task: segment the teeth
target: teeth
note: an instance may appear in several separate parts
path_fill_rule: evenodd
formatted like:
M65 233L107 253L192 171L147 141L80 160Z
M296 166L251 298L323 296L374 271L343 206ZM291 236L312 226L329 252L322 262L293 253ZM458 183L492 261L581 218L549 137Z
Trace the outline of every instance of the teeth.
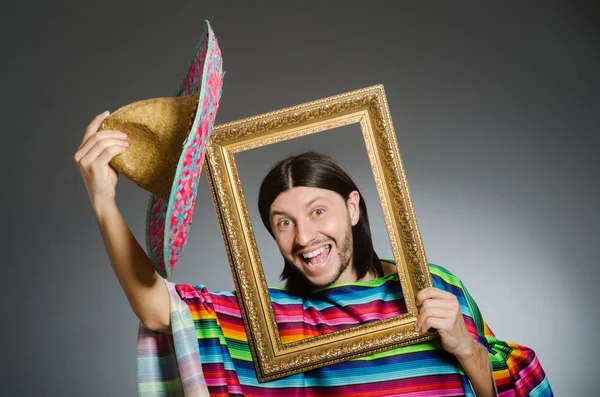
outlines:
M327 246L322 246L322 247L314 251L307 253L303 254L303 256L305 259L309 259L314 257L318 255L324 251Z
M306 259L313 258L318 255L325 250L325 246L322 247L317 249L311 252L306 253L301 255Z

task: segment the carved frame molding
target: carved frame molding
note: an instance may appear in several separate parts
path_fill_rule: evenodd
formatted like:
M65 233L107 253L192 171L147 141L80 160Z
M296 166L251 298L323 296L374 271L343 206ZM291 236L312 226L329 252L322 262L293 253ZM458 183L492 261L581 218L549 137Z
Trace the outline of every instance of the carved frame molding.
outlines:
M263 382L399 346L430 340L438 334L431 332L420 336L413 328L418 313L414 301L419 290L433 286L411 199L383 86L379 85L220 125L215 127L206 150L206 165L209 183L215 204L233 276L245 328L259 381ZM360 124L379 196L383 214L405 299L407 310L406 314L295 342L283 344L279 335L257 246L234 157L235 153L328 130L353 123Z

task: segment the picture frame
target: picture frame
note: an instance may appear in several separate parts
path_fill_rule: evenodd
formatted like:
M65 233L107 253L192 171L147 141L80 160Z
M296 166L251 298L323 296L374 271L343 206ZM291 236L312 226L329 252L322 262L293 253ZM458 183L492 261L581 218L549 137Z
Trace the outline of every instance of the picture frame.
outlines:
M433 285L413 208L383 85L377 85L216 126L207 145L205 166L233 277L240 309L258 380L264 382L400 346L417 343L437 337L434 329L422 335L413 330L418 314L415 299L419 291ZM294 342L281 343L268 289L234 154L265 146L326 131L355 123L360 126L381 206L407 309L405 314Z

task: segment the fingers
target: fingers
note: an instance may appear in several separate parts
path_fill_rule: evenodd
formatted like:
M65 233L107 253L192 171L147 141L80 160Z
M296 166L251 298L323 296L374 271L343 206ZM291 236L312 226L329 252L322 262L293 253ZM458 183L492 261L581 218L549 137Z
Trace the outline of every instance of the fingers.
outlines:
M91 155L95 158L105 149L110 146L118 144L125 146L129 145L126 140L127 136L120 131L104 130L105 131L100 131L92 135L75 154L75 161L79 163L85 157L92 152Z
M420 318L425 319L430 318L428 317L445 318L454 318L456 313L451 310L444 308L429 308L421 313L420 314Z
M115 145L107 148L97 157L96 164L99 167L107 166L110 161L115 157L120 154L124 153L127 149L126 147L122 146Z
M422 313L431 309L435 309L437 308L447 310L456 311L460 310L460 305L456 299L428 299L423 302L419 308L419 312Z
M422 328L424 323L430 318L451 319L455 319L457 315L457 311L449 305L442 302L437 303L442 303L434 306L429 306L425 308L420 310L419 315L415 324L415 328L418 332ZM423 328L426 330L429 328Z
M124 153L128 147L123 144L127 142L113 139L105 139L96 144L92 148L79 162L80 166L84 168L89 168L93 163L97 163L98 166L104 166L118 154ZM106 159L107 153L109 157L107 161Z
M431 299L439 299L452 300L452 299L456 300L456 298L453 294L433 287L429 287L422 290L417 294L416 299L416 304L419 308L426 300Z
M96 116L88 126L85 131L85 133L81 143L80 148L81 148L90 137L92 135L96 132L97 132L104 119L110 115L109 111L106 111Z
M442 330L446 330L450 329L452 325L452 321L450 319L437 317L427 317L422 323L418 323L414 326L416 331L422 334L427 332L431 329Z
M418 299L417 304L419 308L419 315L415 325L415 330L422 333L426 332L430 328L445 329L454 326L458 318L462 316L460 305L456 297L452 294L441 290L433 291L426 291L418 298L426 297L421 301ZM436 321L437 326L431 325L431 319L444 320L444 328L440 328ZM428 297L433 295L433 297Z

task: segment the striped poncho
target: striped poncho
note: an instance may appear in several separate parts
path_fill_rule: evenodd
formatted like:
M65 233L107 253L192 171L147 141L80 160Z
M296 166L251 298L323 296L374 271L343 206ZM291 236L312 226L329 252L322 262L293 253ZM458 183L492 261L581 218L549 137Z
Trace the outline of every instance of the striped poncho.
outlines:
M235 294L225 292L209 293L203 285L194 286L167 283L171 297L172 336L150 331L140 326L138 341L138 387L140 396L283 396L287 397L308 396L474 396L471 385L454 356L444 351L438 339L414 345L402 347L339 363L263 383L258 383ZM305 299L290 296L283 289L271 289L271 298L283 343L339 330L358 324L401 314L405 309L398 276L394 274L372 281L338 285L322 289ZM553 396L544 372L533 351L526 347L498 340L484 321L475 303L459 279L440 266L430 265L434 287L453 293L458 298L468 332L488 349L498 396Z

